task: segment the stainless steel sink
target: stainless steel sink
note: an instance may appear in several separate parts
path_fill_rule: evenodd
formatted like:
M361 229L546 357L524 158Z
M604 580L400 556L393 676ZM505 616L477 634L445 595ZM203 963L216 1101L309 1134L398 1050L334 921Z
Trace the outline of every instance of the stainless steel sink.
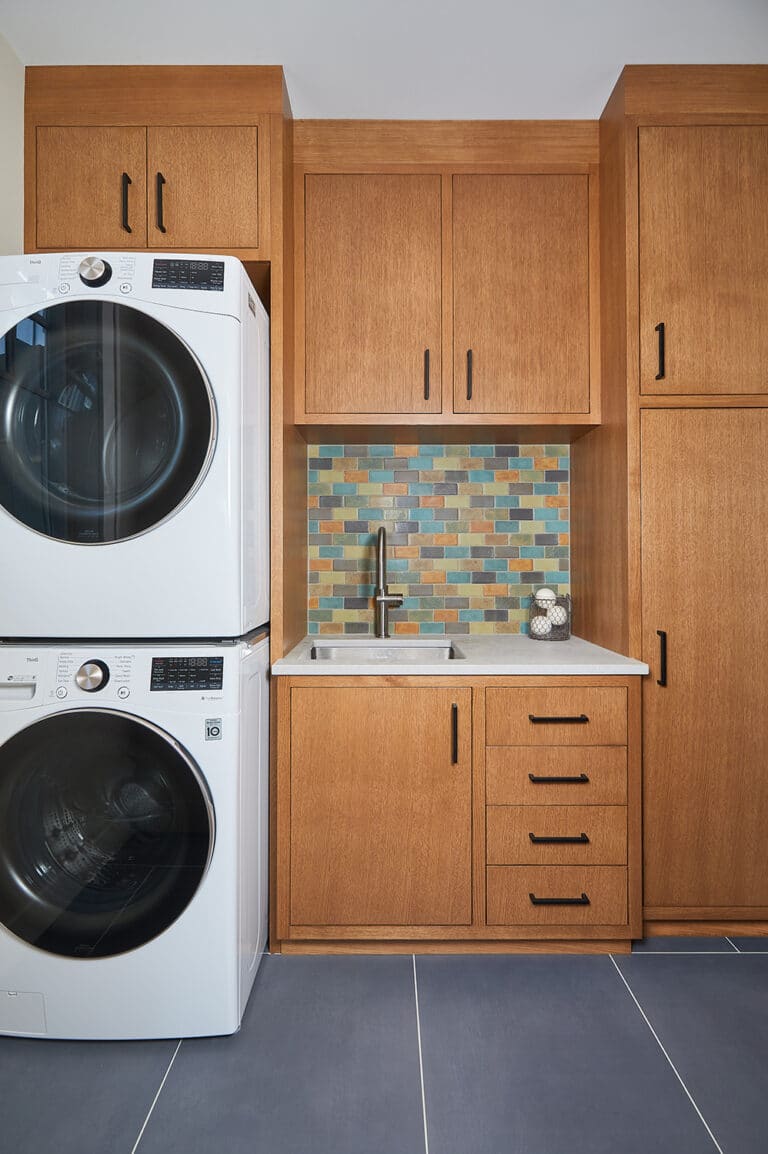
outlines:
M310 656L314 660L331 661L340 664L378 664L382 663L413 664L437 663L455 659L462 659L463 655L450 640L441 638L427 639L338 639L314 642Z

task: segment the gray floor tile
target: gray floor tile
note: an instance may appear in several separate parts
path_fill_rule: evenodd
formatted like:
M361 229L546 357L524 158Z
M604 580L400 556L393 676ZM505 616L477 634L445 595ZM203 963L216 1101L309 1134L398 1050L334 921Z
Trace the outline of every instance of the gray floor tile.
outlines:
M735 945L739 951L753 953L768 953L768 936L740 936L738 937L732 937L731 940Z
M616 959L618 964L696 1102L726 1154L765 1154L768 1144L768 958L746 955L725 957L704 956L660 957L652 963L629 957Z
M228 1038L185 1041L140 1144L138 1154L365 1154L423 1154L424 1146L412 957L268 957L263 961L240 1034Z
M714 1154L710 1140L608 957L442 957L417 959L418 985L430 1154L650 1154Z
M632 953L667 953L671 952L680 953L735 953L734 949L724 937L680 936L660 936L658 937L649 937L633 943Z
M174 1041L108 1043L54 1041L1 1037L0 1050L0 1150L20 1154L129 1154L177 1045Z

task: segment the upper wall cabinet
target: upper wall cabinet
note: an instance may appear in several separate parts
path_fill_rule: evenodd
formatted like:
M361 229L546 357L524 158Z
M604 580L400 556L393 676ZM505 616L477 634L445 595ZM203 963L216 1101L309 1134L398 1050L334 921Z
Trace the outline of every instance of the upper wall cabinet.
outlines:
M768 211L768 126L710 125L679 127L640 127L639 134L640 369L641 393L661 395L768 394Z
M36 244L43 249L133 248L230 250L259 248L259 130L257 126L194 126L126 127L42 126L36 131Z
M304 309L305 313L305 397L307 414L436 413L441 412L441 185L439 175L307 175L305 181Z
M588 179L587 175L470 175L453 177L453 235L454 411L468 413L586 413L590 407L589 248Z

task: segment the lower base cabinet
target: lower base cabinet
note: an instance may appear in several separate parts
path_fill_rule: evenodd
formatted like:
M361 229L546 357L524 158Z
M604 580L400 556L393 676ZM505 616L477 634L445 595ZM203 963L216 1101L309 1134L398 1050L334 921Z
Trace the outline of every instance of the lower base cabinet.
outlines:
M608 949L641 935L639 726L639 678L592 678L276 677L278 750L274 814L272 949L304 952L421 949Z

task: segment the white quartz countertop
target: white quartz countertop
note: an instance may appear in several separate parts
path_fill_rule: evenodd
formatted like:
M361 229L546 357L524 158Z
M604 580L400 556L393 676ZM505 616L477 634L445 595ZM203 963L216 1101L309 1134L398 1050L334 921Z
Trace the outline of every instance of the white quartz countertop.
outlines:
M360 636L324 637L307 637L271 667L274 675L347 676L412 675L449 676L523 675L528 676L611 676L644 675L650 671L646 664L575 637L567 641L536 641L524 635L501 635L421 638L422 642L453 641L455 656L452 660L420 662L412 659L406 662L382 659L361 661L350 646L350 659L316 660L311 657L312 646L340 642L339 651L352 641L378 647L402 643L407 639L396 638L389 642ZM417 638L408 638L414 644Z

